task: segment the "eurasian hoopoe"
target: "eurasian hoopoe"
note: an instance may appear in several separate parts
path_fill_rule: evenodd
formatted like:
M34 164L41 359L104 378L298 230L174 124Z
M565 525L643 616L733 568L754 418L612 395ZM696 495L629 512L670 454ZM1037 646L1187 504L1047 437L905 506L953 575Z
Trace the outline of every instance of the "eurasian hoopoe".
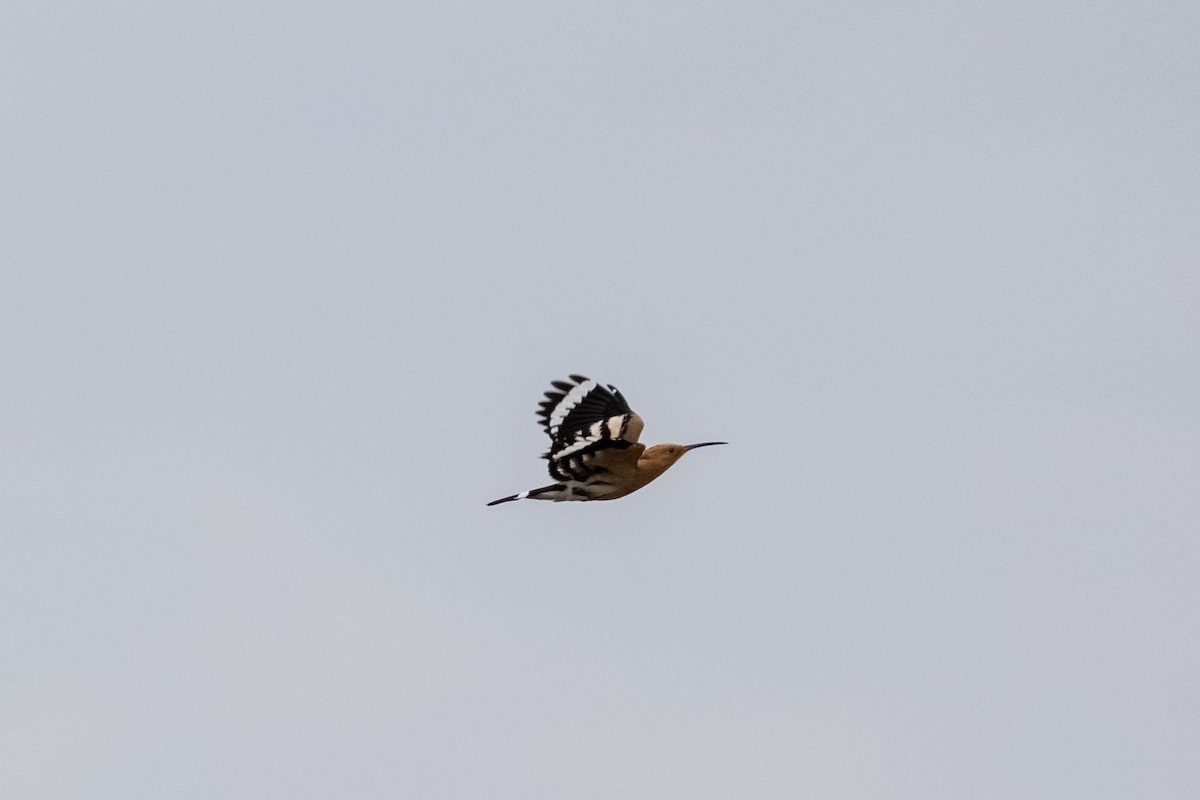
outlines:
M627 495L645 486L664 472L689 450L727 442L706 442L692 445L660 444L648 448L637 441L644 427L643 421L630 407L614 385L603 386L583 376L570 375L571 382L554 381L555 392L547 392L538 412L540 423L551 439L550 450L542 456L549 460L549 473L556 483L492 501L488 506L526 498L557 501L611 500Z

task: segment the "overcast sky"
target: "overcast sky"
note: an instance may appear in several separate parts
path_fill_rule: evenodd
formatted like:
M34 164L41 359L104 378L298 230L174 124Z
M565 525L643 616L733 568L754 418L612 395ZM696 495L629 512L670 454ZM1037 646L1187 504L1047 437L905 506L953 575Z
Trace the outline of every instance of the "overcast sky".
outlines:
M1200 8L1188 2L512 3L38 2L10 3L0 26L0 357L0 794L25 800L806 798L1194 800L1200 792ZM645 442L730 441L692 453L645 491L612 503L485 502L548 482L534 411L543 391L572 371L617 385L646 422Z

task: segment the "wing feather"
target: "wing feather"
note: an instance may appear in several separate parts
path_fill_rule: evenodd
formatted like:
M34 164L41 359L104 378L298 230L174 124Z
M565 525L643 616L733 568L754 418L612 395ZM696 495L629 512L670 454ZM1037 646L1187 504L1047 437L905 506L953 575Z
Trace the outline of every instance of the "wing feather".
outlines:
M638 442L643 426L641 418L631 410L621 393L612 385L604 386L583 376L574 374L570 376L572 382L556 381L551 384L557 391L544 393L547 399L539 404L538 415L542 426L551 440L550 450L543 456L549 460L549 472L556 480L595 485L594 476L610 470L605 462L611 462L613 466L624 465L631 454L625 452Z

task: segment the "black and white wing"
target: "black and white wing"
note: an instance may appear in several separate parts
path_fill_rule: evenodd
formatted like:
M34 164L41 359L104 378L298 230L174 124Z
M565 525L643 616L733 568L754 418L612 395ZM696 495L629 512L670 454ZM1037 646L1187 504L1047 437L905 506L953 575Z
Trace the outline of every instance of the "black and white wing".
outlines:
M540 404L538 415L542 426L551 440L550 450L543 456L549 460L549 472L554 479L576 485L596 498L607 483L602 476L609 471L605 463L630 454L610 452L628 450L636 445L639 452L643 447L637 444L643 428L643 421L630 407L614 385L605 386L580 375L570 375L571 382L556 381L552 384L556 391L544 393L547 399Z

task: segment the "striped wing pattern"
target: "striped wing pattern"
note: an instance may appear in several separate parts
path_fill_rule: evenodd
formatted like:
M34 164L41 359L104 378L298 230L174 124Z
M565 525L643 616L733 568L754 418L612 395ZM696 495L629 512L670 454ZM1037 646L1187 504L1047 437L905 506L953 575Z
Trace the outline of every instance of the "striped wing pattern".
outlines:
M553 381L554 392L546 392L538 412L540 423L551 440L550 450L542 456L549 460L549 473L561 486L562 499L584 500L601 498L614 491L613 485L607 478L614 469L636 459L643 447L636 443L643 427L640 418L632 411L619 391L612 385L605 386L580 375L570 375L570 381Z

